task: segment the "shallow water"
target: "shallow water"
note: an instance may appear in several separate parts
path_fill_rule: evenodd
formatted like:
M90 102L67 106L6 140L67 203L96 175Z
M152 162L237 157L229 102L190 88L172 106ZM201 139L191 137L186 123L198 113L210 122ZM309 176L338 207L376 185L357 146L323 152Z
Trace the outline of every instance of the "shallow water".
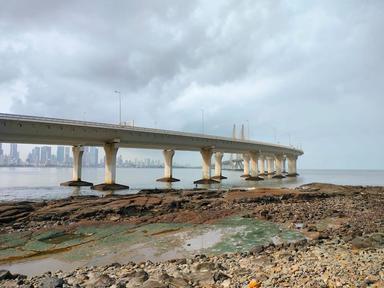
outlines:
M79 188L67 187L60 187L58 184L70 180L72 171L71 168L14 168L2 167L0 170L0 201L23 200L36 200L64 198L73 195L104 195L111 192L102 193L93 191L88 187ZM384 171L380 170L299 170L300 176L296 178L274 179L270 177L265 177L265 181L253 182L255 181L246 181L240 177L243 172L225 170L222 174L228 177L219 184L209 186L209 188L256 187L295 187L306 183L315 182L320 182L350 185L375 185L384 186ZM118 194L130 194L146 188L191 188L195 187L193 181L201 178L201 169L184 169L178 168L174 168L174 177L181 179L181 181L170 184L168 183L156 182L156 179L161 178L163 173L163 169L151 168L117 168L117 182L123 184L129 185L131 189L119 191ZM104 173L104 169L100 168L83 168L83 179L97 184L103 181Z
M80 227L67 234L62 232L56 227L56 231L27 233L15 233L11 235L0 235L1 248L0 253L0 269L7 269L14 273L19 273L32 276L46 272L59 270L68 271L81 266L104 265L115 262L124 263L131 261L139 262L149 260L153 262L185 257L200 253L210 254L229 253L237 251L246 251L255 246L263 245L271 242L272 237L278 237L287 242L303 239L303 235L296 231L284 229L274 223L238 217L232 217L221 220L215 224L197 225L166 223L152 224L137 226L127 224L99 225ZM11 261L11 257L21 257L17 260Z

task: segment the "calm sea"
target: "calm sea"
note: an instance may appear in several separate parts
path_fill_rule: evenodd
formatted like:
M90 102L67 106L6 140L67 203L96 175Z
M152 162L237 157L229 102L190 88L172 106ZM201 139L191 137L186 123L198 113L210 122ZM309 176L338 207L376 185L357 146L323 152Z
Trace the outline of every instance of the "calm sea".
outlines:
M54 199L67 197L73 195L104 195L109 192L104 193L93 191L88 187L79 188L65 187L60 187L59 183L71 180L72 168L16 168L0 167L0 201L23 200L31 200ZM286 178L281 180L268 178L266 177L264 181L256 182L245 181L241 176L242 171L223 171L223 175L229 177L219 184L211 185L210 188L254 187L295 187L304 184L314 182L355 185L375 185L384 186L384 170L299 170L300 176L296 178ZM117 182L122 184L129 185L130 189L117 192L119 194L131 194L145 188L191 188L195 187L193 181L201 178L201 169L174 169L173 174L177 178L182 180L171 184L166 183L156 182L156 178L161 178L163 173L163 169L149 168L121 168L117 170ZM97 184L103 182L104 172L104 168L83 168L83 180Z

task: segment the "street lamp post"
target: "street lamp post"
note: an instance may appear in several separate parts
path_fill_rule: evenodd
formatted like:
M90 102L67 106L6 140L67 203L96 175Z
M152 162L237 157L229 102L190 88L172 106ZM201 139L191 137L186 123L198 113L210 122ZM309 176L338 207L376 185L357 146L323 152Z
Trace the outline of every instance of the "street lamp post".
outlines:
M277 140L277 133L276 128L273 128L274 134L274 141L276 144Z
M202 117L202 134L204 134L204 109L201 109Z
M121 116L121 92L116 90L114 92L118 94L119 94L119 125L123 124L122 123Z

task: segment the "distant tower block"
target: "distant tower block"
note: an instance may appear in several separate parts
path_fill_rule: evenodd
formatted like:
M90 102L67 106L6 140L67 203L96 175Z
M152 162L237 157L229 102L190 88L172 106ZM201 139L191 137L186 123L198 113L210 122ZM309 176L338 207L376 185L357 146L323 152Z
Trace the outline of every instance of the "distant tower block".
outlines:
M241 129L241 133L240 138L241 140L245 140L245 137L244 124L242 124Z
M237 158L237 154L235 154L231 153L230 156L230 163L232 164L230 164L232 168L233 169L235 165L234 164L233 160L236 158ZM236 140L236 124L233 124L232 139L235 140Z
M236 139L236 124L233 125L233 129L232 138L235 139Z

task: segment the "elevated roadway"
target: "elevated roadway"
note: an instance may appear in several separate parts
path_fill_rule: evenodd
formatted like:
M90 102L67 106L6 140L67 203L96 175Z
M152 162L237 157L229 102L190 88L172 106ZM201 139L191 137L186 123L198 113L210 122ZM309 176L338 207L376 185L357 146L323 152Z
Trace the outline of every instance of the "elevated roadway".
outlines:
M291 175L296 174L296 158L303 154L302 150L293 147L258 141L242 140L209 135L140 127L136 127L103 123L21 115L8 114L0 113L0 142L12 143L69 145L73 146L74 160L74 177L70 184L81 183L81 162L83 146L104 146L106 157L106 169L105 184L115 185L116 161L116 154L119 147L134 148L159 149L164 150L165 164L165 171L163 181L173 181L178 179L172 178L172 160L175 150L192 151L200 151L203 159L203 177L199 183L210 183L214 177L221 178L221 161L223 153L239 153L244 155L244 175L255 180L259 177L258 161L264 157L268 157L276 163L276 172L278 177L282 172L277 168L282 165L284 159L288 159L288 169ZM215 153L216 163L215 176L211 178L210 165L213 153ZM246 163L251 161L251 171Z

